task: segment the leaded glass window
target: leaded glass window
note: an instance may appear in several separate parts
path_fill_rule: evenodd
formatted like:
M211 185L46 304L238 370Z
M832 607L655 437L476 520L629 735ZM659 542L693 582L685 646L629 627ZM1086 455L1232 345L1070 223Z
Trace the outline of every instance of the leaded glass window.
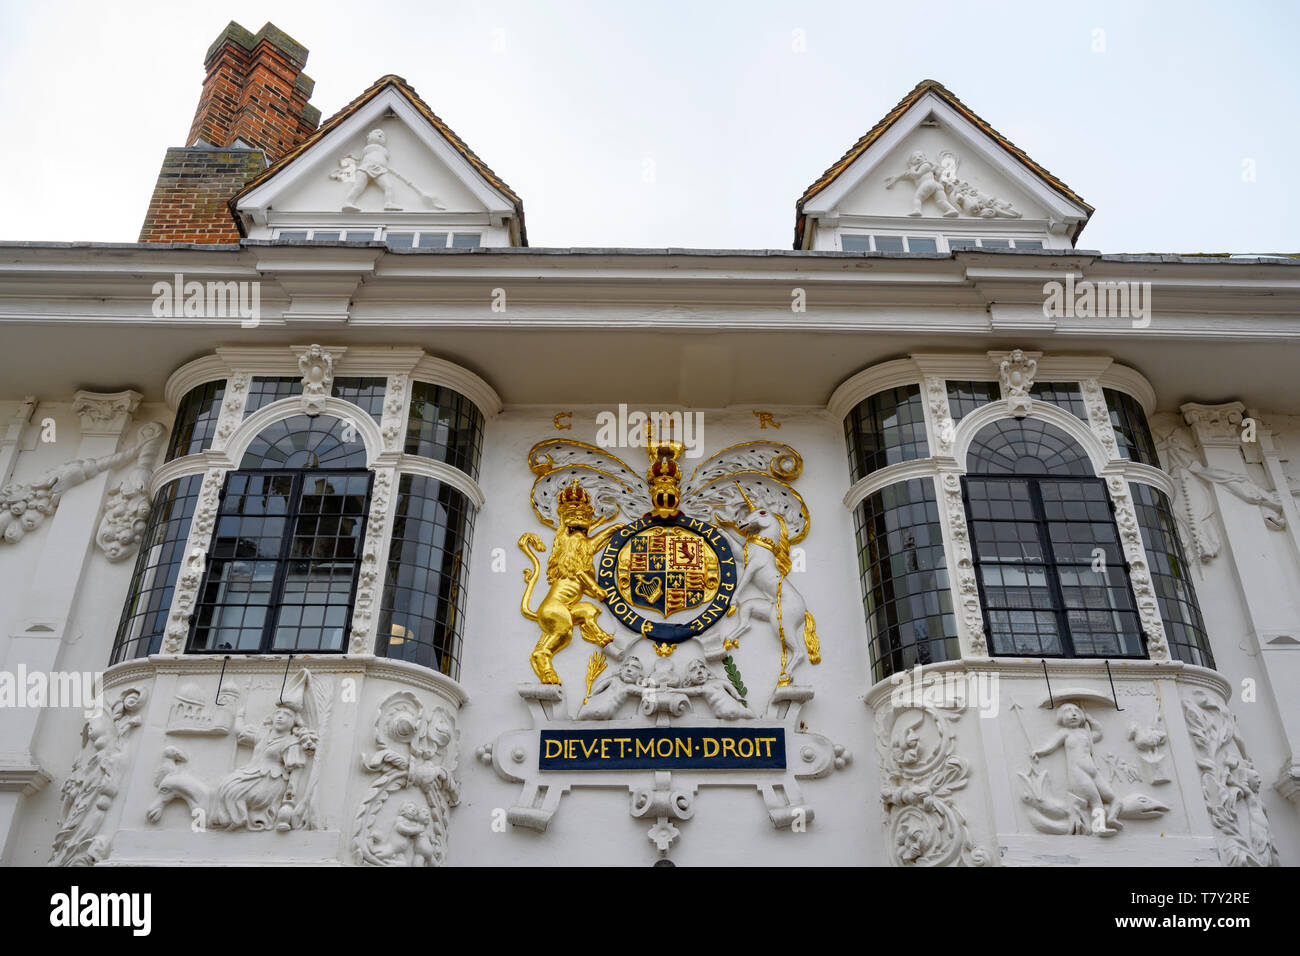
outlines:
M131 586L119 625L111 658L113 664L159 652L164 638L177 577L183 561L191 521L204 476L199 474L180 478L162 487L155 496L136 560Z
M1055 425L1032 419L1001 419L982 428L971 445L963 488L977 579L991 654L1064 657L1145 657L1145 643L1105 481L1095 477L1089 460L1077 443Z
M1104 389L1104 395L1116 439L1117 451L1120 457L1150 465L1159 468L1160 464L1152 435L1142 406L1136 399L1126 393L1111 389Z
M960 657L938 510L931 478L894 483L866 497L854 512L864 611L871 637L870 654L875 681L911 667Z
M423 476L404 474L400 478L378 628L376 654L413 662L458 677L470 547L476 510L467 498L451 485Z
M456 467L477 480L482 441L483 415L468 398L446 387L418 381L412 384L409 415L404 453L433 459Z
M189 391L180 402L166 454L165 461L203 452L210 446L215 434L224 396L226 381L220 380L203 384Z
M1138 521L1146 547L1146 554L1170 652L1175 659L1210 668L1215 666L1204 623L1169 500L1159 489L1141 483L1130 483Z
M923 404L919 385L907 385L876 393L855 406L845 418L844 427L852 478L855 482L880 468L903 461L924 458L929 455Z
M368 511L371 481L362 444L343 422L332 417L297 415L270 425L254 439L237 470L226 477L204 579L196 607L189 651L204 653L344 652Z

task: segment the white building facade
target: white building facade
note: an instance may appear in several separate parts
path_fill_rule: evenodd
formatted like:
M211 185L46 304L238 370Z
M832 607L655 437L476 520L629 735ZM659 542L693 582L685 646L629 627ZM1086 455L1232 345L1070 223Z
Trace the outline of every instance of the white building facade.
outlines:
M3 244L0 313L6 368L0 388L0 835L5 865L329 864L360 866L741 864L1270 866L1300 864L1300 405L1295 390L1300 263L1288 257L1105 256L1076 246L1092 208L936 82L924 81L803 195L790 251L529 248L519 198L397 77L385 77L318 129L306 109L305 51L269 25L254 36L233 24L209 53L210 82L228 55L295 67L302 131L271 145L203 100L190 142L167 160L246 170L207 216L238 237L191 220L173 228L152 205L141 244ZM70 691L102 671L102 708Z

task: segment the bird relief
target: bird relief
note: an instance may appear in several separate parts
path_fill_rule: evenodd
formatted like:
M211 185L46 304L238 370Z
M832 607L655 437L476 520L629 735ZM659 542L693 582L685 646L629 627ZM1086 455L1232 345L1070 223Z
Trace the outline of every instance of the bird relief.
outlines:
M400 211L404 208L397 202L396 187L401 182L417 194L425 205L434 210L445 210L437 197L425 191L392 166L390 153L383 130L375 129L370 132L359 157L352 154L345 155L338 162L338 168L329 174L330 179L349 185L349 190L341 207L343 212L359 212L362 208L357 204L369 188L373 185L383 193L384 201L383 209L387 211Z
M1011 707L1026 742L1031 766L1017 775L1024 785L1021 799L1031 824L1041 832L1060 835L1115 836L1128 821L1154 820L1168 811L1169 807L1152 796L1136 791L1119 794L1116 787L1126 789L1143 778L1138 766L1110 751L1099 758L1095 745L1103 739L1102 727L1079 700L1056 696L1055 723L1057 728L1038 744L1033 744L1025 725L1021 706L1014 700ZM1053 757L1059 751L1063 755L1064 794L1058 790L1051 774L1040 762Z
M909 156L906 168L898 174L885 177L884 184L886 189L891 189L902 180L913 185L912 208L907 215L913 217L925 216L926 203L932 204L943 218L958 218L963 215L974 218L995 219L1021 219L1022 213L1014 209L1012 204L983 192L959 176L960 157L950 149L941 152L937 163L931 161L923 151L915 150Z

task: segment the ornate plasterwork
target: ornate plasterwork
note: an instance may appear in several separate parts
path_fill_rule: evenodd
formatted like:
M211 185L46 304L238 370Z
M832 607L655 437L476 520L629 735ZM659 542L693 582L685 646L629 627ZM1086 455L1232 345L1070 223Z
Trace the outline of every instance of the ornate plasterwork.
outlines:
M1005 354L998 362L999 376L1002 397L1006 402L1011 413L1019 418L1032 412L1033 402L1030 390L1033 386L1037 369L1039 353L1026 353L1019 348Z
M158 794L146 812L147 821L158 824L168 803L183 800L198 828L282 832L319 828L318 799L320 764L319 741L327 737L334 695L329 684L314 677L308 669L301 669L289 681L260 722L245 721L245 708L241 703L229 728L223 720L186 729L185 721L193 718L193 701L178 696L169 721L168 734L216 738L231 733L238 747L252 748L247 761L228 771L214 787L189 768L190 755L176 744L163 747L153 783ZM245 697L232 687L216 710L220 713ZM174 726L178 704L184 707L181 726Z
M804 801L799 781L824 777L851 762L849 751L818 734L808 732L800 716L804 705L813 699L814 689L802 685L777 686L765 710L755 709L754 722L783 736L788 765L781 769L736 769L725 772L665 770L623 771L618 781L629 789L631 816L653 821L646 836L665 854L680 832L674 824L694 816L696 791L702 787L752 787L761 794L774 829L801 828L814 819L814 809ZM578 786L609 787L610 772L594 774L577 771L539 771L539 730L590 730L590 721L569 719L563 685L530 682L517 688L532 717L532 728L503 733L492 743L477 748L479 761L494 768L503 779L523 784L517 804L507 810L507 820L516 826L545 832L563 794ZM651 677L641 681L637 716L608 718L602 726L615 730L657 727L722 728L735 725L732 719L706 717L708 705L677 672L670 658L656 661Z
M162 446L164 431L160 424L148 423L140 428L138 457L135 464L120 483L108 492L102 517L97 529L95 543L110 562L118 562L134 554L138 547L147 523L151 502L149 491L150 479Z
M1116 439L1103 389L1099 381L1093 377L1082 381L1082 394L1090 426L1094 434L1103 445L1108 459L1114 459L1116 452Z
M992 855L973 840L965 816L957 805L957 794L969 784L970 770L966 760L956 755L956 736L954 725L964 713L963 707L927 704L921 701L899 701L902 706L886 705L878 709L875 722L875 736L881 771L881 799L887 851L895 865L925 867L950 866L984 866L992 863Z
M1153 437L1165 469L1174 482L1176 492L1172 507L1181 538L1189 552L1188 557L1206 563L1217 557L1223 545L1217 525L1217 507L1208 483L1198 476L1203 469L1190 434L1172 415L1160 414L1150 419Z
M81 419L81 431L83 435L111 436L120 434L139 404L143 396L130 390L109 394L81 391L75 392L72 410Z
M1275 530L1286 529L1285 512L1278 492L1261 487L1243 473L1203 465L1194 456L1184 460L1185 467L1203 481L1222 488L1246 503L1258 506L1268 527ZM1191 428L1202 447L1224 446L1240 450L1242 441L1242 424L1245 407L1239 401L1220 405L1212 406L1189 403L1180 407L1184 420ZM1176 454L1180 449L1170 448Z
M232 375L227 381L226 393L215 432L213 448L222 448L242 422L247 401L251 376L243 372Z
M970 653L976 656L987 656L988 650L967 524L960 477L953 473L945 473L941 479L944 503L953 550L950 562L955 569L956 590L968 639Z
M1168 806L1151 795L1129 789L1143 778L1136 764L1113 751L1099 757L1095 745L1103 739L1102 722L1085 708L1084 700L1096 697L1091 692L1065 693L1053 699L1056 730L1036 744L1029 736L1020 704L1013 699L1010 706L1024 736L1030 764L1028 770L1017 774L1023 785L1021 799L1031 825L1041 832L1059 835L1088 835L1111 838L1123 829L1126 821L1155 820L1170 810ZM1039 763L1059 750L1063 753L1063 794L1057 790L1050 773Z
M1260 795L1261 779L1247 753L1234 717L1227 706L1200 689L1193 689L1183 703L1183 710L1197 755L1197 766L1201 773L1201 787L1211 821L1217 832L1221 859L1226 866L1270 866L1280 864Z
M185 553L186 557L178 575L162 649L162 653L177 654L182 652L190 630L190 618L194 610L205 567L207 554L218 511L224 474L223 469L210 469L204 476L191 522Z
M1126 479L1112 475L1107 481L1125 559L1129 566L1130 583L1134 591L1142 627L1147 640L1148 653L1152 660L1169 660L1170 655L1156 594L1154 589L1130 488Z
M357 584L349 648L350 654L369 653L373 645L373 614L383 580L382 556L387 543L389 505L395 472L391 469L381 468L375 470L370 510L368 515L362 560Z
M437 210L445 209L436 196L427 192L392 167L384 130L375 129L368 133L366 144L359 157L349 153L338 160L338 168L330 172L329 178L349 185L349 190L341 207L343 212L357 212L361 210L357 203L372 183L384 193L384 211L399 211L403 208L396 201L395 188L398 182L403 183L415 192L428 207Z
M408 393L410 378L406 375L389 375L387 382L386 394L381 423L381 432L385 451L399 451L403 444L406 408L409 401Z
M959 177L960 156L952 150L941 150L937 163L932 163L924 152L916 150L909 155L907 167L897 175L887 176L884 181L885 189L891 189L899 180L913 184L912 209L907 215L914 217L924 216L926 203L932 203L944 218L957 218L963 214L975 218L1020 218L1022 214L1010 203L987 194Z
M924 387L930 413L931 431L935 451L940 455L947 456L951 454L956 430L950 412L947 396L946 382L941 376L925 376Z
M335 350L327 349L317 344L312 344L298 357L298 366L302 379L303 390L301 398L302 413L313 416L320 414L324 407L324 400L330 396L334 374Z
M82 749L61 789L62 809L49 863L56 866L92 865L108 857L110 838L100 834L108 814L125 783L129 761L126 750L128 739L142 721L140 713L144 699L144 690L131 685L123 689L111 705L86 721L82 729Z
M424 708L414 694L403 690L390 695L378 707L374 727L375 752L361 755L362 767L374 777L357 811L352 848L359 863L380 866L441 866L446 860L450 808L459 801L459 785L454 775L456 760L456 729L453 715L443 707Z
M113 454L92 459L76 459L52 469L39 478L27 483L11 483L0 489L0 543L16 544L55 513L64 494L73 488L100 474L136 458L155 446L160 437L160 431L156 432L146 425L136 443ZM146 482L143 494L148 495Z

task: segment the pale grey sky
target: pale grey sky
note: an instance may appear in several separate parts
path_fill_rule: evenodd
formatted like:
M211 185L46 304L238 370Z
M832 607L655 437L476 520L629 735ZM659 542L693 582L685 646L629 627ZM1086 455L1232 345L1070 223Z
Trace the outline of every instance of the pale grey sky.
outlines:
M134 241L166 147L183 144L200 93L204 50L231 18L254 31L269 19L311 50L306 71L318 82L312 101L328 117L385 72L403 75L450 126L523 197L532 246L790 248L796 197L922 78L934 78L1098 209L1079 244L1109 252L1298 252L1300 113L1300 6L1287 0L1252 3L895 3L719 0L344 3L333 0L204 3L0 0L0 120L13 166L0 215L0 239ZM646 159L654 161L654 182L642 178ZM796 51L795 30L803 31L807 49Z

